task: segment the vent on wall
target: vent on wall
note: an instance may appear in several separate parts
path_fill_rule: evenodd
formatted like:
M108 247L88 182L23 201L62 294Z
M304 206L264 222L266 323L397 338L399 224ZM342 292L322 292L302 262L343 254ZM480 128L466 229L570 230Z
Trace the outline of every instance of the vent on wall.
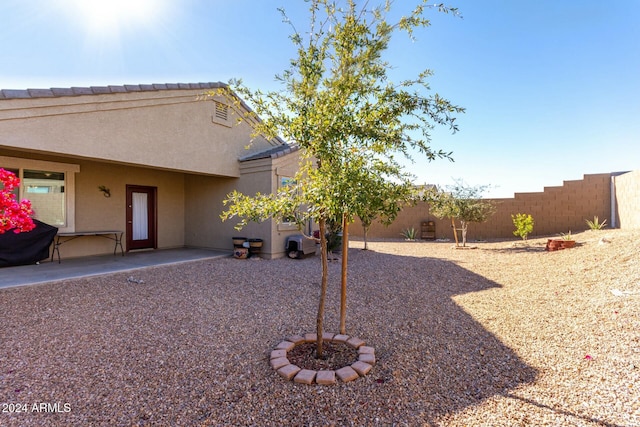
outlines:
M229 107L226 105L220 102L215 101L215 115L217 119L227 121L228 119L228 111Z
M230 127L231 126L229 118L230 112L229 106L223 103L218 101L214 101L214 111L212 117L212 122L218 124Z

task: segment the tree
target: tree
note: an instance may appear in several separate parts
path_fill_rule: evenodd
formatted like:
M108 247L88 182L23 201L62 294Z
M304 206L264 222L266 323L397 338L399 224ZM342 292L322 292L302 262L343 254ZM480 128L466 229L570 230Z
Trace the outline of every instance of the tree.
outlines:
M383 180L382 182L375 183L372 187L367 189L363 188L358 194L359 205L356 209L356 213L362 224L363 228L364 250L368 250L368 241L367 239L368 231L374 220L378 219L385 226L389 225L396 219L398 214L403 206L415 203L414 189L410 187L396 185L391 182Z
M516 229L513 234L520 237L524 240L527 240L528 235L533 231L534 223L533 217L529 214L518 213L515 215L511 214L512 221Z
M290 24L293 31L290 37L297 51L297 57L291 60L291 66L277 77L283 89L266 93L248 88L237 79L217 93L238 104L236 93L253 106L254 111L245 114L253 117L254 134L270 138L279 136L300 146L300 166L293 185L280 189L274 194L248 196L237 192L230 193L224 203L229 209L222 214L223 219L240 218L238 228L250 221L261 221L298 210L297 220L301 226L308 220L316 221L320 230L322 272L317 319L317 334L316 357L322 357L322 333L328 274L326 239L327 222L341 222L348 225L364 205L357 193L363 189L369 194L384 194L387 183L393 182L401 192L412 184L394 155L411 158L410 151L415 150L430 159L450 158L451 153L431 149L429 132L436 124L449 126L454 133L457 129L454 115L465 111L437 94L430 95L427 80L432 71L426 70L414 78L393 83L388 74L392 67L383 58L393 35L405 31L411 38L416 28L430 26L425 11L435 8L441 12L457 14L457 10L440 5L430 7L423 0L406 15L391 24L387 20L393 1L370 9L367 2L360 8L355 0L346 0L344 7L331 0L309 0L310 26L306 33L299 32L281 9L284 21ZM343 250L343 267L346 273L346 256ZM343 230L343 239L348 239L348 230Z
M448 191L442 191L438 189L433 189L426 194L425 199L429 204L430 213L441 219L446 218L451 218L454 236L457 247L459 244L457 232L458 229L455 224L456 219L460 221L460 229L462 233L462 246L466 247L466 238L469 223L478 223L486 221L495 211L495 207L493 202L481 198L482 194L489 186L480 186L472 187L468 186L461 181L457 181L455 185L448 187Z
M0 167L0 181L3 185L0 188L0 235L5 232L11 230L15 233L27 232L33 229L35 225L32 219L33 212L30 201L25 199L20 202L16 202L16 196L12 191L20 185L20 180L13 173Z

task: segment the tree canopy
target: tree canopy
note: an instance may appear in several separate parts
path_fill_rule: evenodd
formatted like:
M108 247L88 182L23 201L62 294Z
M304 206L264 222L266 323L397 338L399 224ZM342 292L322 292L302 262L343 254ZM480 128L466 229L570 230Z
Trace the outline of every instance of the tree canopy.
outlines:
M318 335L321 335L327 272L325 229L327 221L339 222L346 217L345 224L353 220L354 215L363 214L368 201L379 200L379 212L391 219L398 202L412 185L410 176L406 174L396 156L411 158L414 151L428 160L451 157L451 152L432 149L430 131L436 125L448 126L453 132L457 131L455 115L465 110L435 93L431 93L428 82L432 72L426 69L413 78L392 82L389 75L392 66L383 56L395 34L405 32L411 40L415 29L431 25L425 14L431 9L458 15L456 9L421 1L397 20L391 21L388 14L396 3L389 1L371 8L369 2L317 0L309 0L309 24L306 31L299 31L282 9L282 17L292 30L290 38L296 49L296 57L291 60L289 68L276 78L282 85L279 91L265 92L248 88L239 80L232 81L229 90L221 92L237 103L236 93L254 108L253 114L261 118L253 121L255 134L271 138L279 137L299 145L301 161L294 185L281 188L274 194L258 194L250 196L235 192L228 195L223 219L239 218L240 227L251 221L279 218L283 213L298 211L296 219L301 225L310 219L317 222L320 229L323 268L320 304L318 312ZM318 353L322 353L322 342L318 339Z
M457 181L455 185L447 187L446 191L435 188L428 192L424 199L429 203L429 209L432 214L439 218L451 218L452 224L456 244L458 244L457 231L455 224L456 219L460 221L462 234L462 245L466 247L466 237L469 223L478 223L486 221L495 211L495 206L491 200L482 199L482 194L489 186L469 186L461 181Z

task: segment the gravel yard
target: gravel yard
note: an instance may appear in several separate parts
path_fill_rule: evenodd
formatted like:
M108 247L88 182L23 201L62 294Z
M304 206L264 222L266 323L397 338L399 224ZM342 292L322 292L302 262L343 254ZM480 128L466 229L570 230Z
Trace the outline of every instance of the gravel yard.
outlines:
M284 380L269 365L270 351L287 336L314 331L320 279L320 257L297 260L241 260L223 258L33 286L0 290L0 426L129 426L133 425L218 426L434 425L441 426L640 426L640 231L611 230L576 234L577 248L553 252L543 251L547 239L474 243L478 249L454 250L451 243L390 241L370 242L370 251L362 251L362 242L353 242L350 250L347 331L375 348L377 363L366 377L332 386L304 385ZM338 332L340 262L332 262L325 331Z

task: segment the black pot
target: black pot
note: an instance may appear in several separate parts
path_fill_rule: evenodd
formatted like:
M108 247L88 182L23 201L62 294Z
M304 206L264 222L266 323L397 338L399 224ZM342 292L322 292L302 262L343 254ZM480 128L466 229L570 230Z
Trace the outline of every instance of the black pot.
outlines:
M247 238L245 237L232 237L232 239L234 247L238 248L239 247L243 247L243 245L247 240Z

